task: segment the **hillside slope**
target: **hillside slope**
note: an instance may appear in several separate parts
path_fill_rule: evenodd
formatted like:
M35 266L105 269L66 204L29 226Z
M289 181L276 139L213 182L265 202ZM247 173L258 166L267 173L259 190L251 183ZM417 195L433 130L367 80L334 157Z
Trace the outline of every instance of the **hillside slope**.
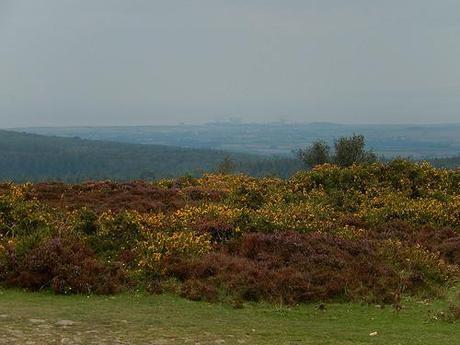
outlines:
M249 123L210 123L201 125L97 127L78 127L30 128L18 129L25 132L46 135L54 135L71 137L76 136L87 139L144 144L156 144L195 148L227 150L238 152L269 155L275 154L282 155L290 155L292 151L304 147L314 141L320 139L332 144L336 138L357 133L364 135L367 141L367 145L378 154L390 158L399 156L417 159L424 159L428 157L444 157L460 155L460 124L418 125L414 124L404 125L350 125L331 123L267 123L263 124Z
M228 153L221 151L205 149L193 149L159 145L153 145L131 144L46 136L0 130L0 180L27 181L60 180L73 182L91 179L111 179L116 180L139 179L149 179L180 176L187 174L197 175L207 171L213 171ZM299 167L299 163L292 159L269 159L247 154L230 154L231 158L238 164L235 169L255 175L271 175L288 176Z

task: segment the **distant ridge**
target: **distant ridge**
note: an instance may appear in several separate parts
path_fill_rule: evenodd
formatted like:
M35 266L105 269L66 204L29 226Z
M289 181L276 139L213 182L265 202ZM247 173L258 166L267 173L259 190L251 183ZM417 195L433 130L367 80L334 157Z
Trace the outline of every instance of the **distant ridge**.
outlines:
M231 153L217 150L175 147L164 145L155 145L135 144L83 139L76 137L67 137L47 136L10 131L0 130L0 180L21 182L28 181L40 181L59 180L67 182L79 182L85 180L100 180L104 179L119 180L146 179L146 180L187 175L199 175L205 172L214 171L220 162L228 155L234 160L239 171L257 175L274 175L287 176L299 168L300 164L294 159L269 159L251 154Z
M368 146L378 154L389 158L400 156L421 159L428 157L443 157L460 155L460 123L444 124L410 124L398 125L344 124L323 122L305 123L211 123L198 125L156 126L79 127L56 127L26 128L17 130L32 133L72 137L76 136L87 139L144 144L158 144L174 146L222 150L263 155L282 155L292 157L292 151L304 147L315 140L321 139L333 144L334 139L343 136L348 136L354 133L362 134L366 137Z

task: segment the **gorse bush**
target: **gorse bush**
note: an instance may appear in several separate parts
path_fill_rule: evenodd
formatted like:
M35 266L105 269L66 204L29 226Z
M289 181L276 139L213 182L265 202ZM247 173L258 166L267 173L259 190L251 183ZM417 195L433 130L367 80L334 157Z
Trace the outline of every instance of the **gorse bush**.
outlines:
M196 256L203 255L211 250L210 238L206 234L202 235L187 231L169 233L163 232L153 232L146 234L144 242L139 243L139 249L141 252L141 257L139 263L139 267L148 273L161 274L166 268L166 263L177 260L186 260Z
M155 291L171 291L195 300L217 300L229 298L240 303L245 300L264 300L276 303L293 303L334 299L376 301L396 304L402 293L429 297L442 293L444 288L458 281L460 258L460 171L437 169L427 164L415 164L399 159L387 164L377 163L344 167L328 164L319 165L310 171L300 172L288 180L224 174L206 175L200 178L185 177L177 180L164 180L157 183L135 182L124 183L94 182L79 185L51 184L0 185L0 284L33 289L50 288L59 293L87 292L106 293L136 286Z
M44 228L48 228L52 226L53 218L48 211L48 207L40 203L33 199L27 199L25 194L30 185L20 185L8 184L4 190L0 203L0 234L9 237L13 237L25 235L29 235L34 232Z

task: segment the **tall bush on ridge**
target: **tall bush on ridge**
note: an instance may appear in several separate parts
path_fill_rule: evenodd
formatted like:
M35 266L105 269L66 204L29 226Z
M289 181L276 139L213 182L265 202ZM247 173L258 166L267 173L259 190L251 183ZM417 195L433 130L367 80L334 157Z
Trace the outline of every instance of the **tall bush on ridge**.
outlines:
M335 141L334 148L335 146L335 154L333 158L334 163L340 166L346 167L358 163L371 163L376 161L377 159L376 155L371 151L365 151L365 140L364 136L355 134L349 137L342 137Z
M324 164L330 162L331 158L330 151L330 146L324 141L320 140L315 142L309 147L303 150L302 149L298 150L297 155L300 160L304 162L305 165L309 167L313 167L317 165Z
M216 172L219 174L223 174L225 175L230 174L235 171L236 165L232 158L228 155L226 155L222 161L218 164Z
M300 149L297 153L298 158L308 167L311 168L317 165L328 163L333 163L343 167L347 167L354 164L371 163L376 161L377 159L376 155L371 151L365 151L365 140L364 136L355 134L349 137L342 137L336 140L334 144L334 153L331 154L329 145L325 142L321 140L315 141L308 147L304 149Z

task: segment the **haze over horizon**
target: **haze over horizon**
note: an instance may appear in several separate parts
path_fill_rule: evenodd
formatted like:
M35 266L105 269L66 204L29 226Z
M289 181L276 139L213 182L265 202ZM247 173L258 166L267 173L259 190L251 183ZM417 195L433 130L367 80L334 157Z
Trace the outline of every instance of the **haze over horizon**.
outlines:
M239 118L244 122L269 122L284 120L289 122L381 123L460 123L460 0L389 0L384 2L324 0L197 0L193 1L119 0L0 0L0 128L47 126L92 126L186 124L211 122Z
M150 123L110 124L92 124L88 125L84 124L52 125L33 125L5 127L0 127L0 129L17 131L31 129L57 129L75 129L92 128L96 129L111 128L131 128L142 127L146 128L153 127L168 127L177 128L183 126L192 128L196 126L203 127L209 127L215 125L222 127L227 125L256 126L263 125L272 126L278 125L294 126L299 125L304 126L308 125L337 126L343 126L353 129L356 125L356 129L363 127L376 129L382 126L394 126L400 129L407 127L440 127L444 128L449 126L453 126L460 129L460 121L444 122L428 122L406 123L402 122L398 123L379 123L349 122L345 123L341 122L319 121L289 121L285 120L271 121L253 121L249 122L237 120L231 118L226 119L221 119L214 121L195 121L187 123L183 121L179 122L172 122L168 123L164 122L155 124Z

